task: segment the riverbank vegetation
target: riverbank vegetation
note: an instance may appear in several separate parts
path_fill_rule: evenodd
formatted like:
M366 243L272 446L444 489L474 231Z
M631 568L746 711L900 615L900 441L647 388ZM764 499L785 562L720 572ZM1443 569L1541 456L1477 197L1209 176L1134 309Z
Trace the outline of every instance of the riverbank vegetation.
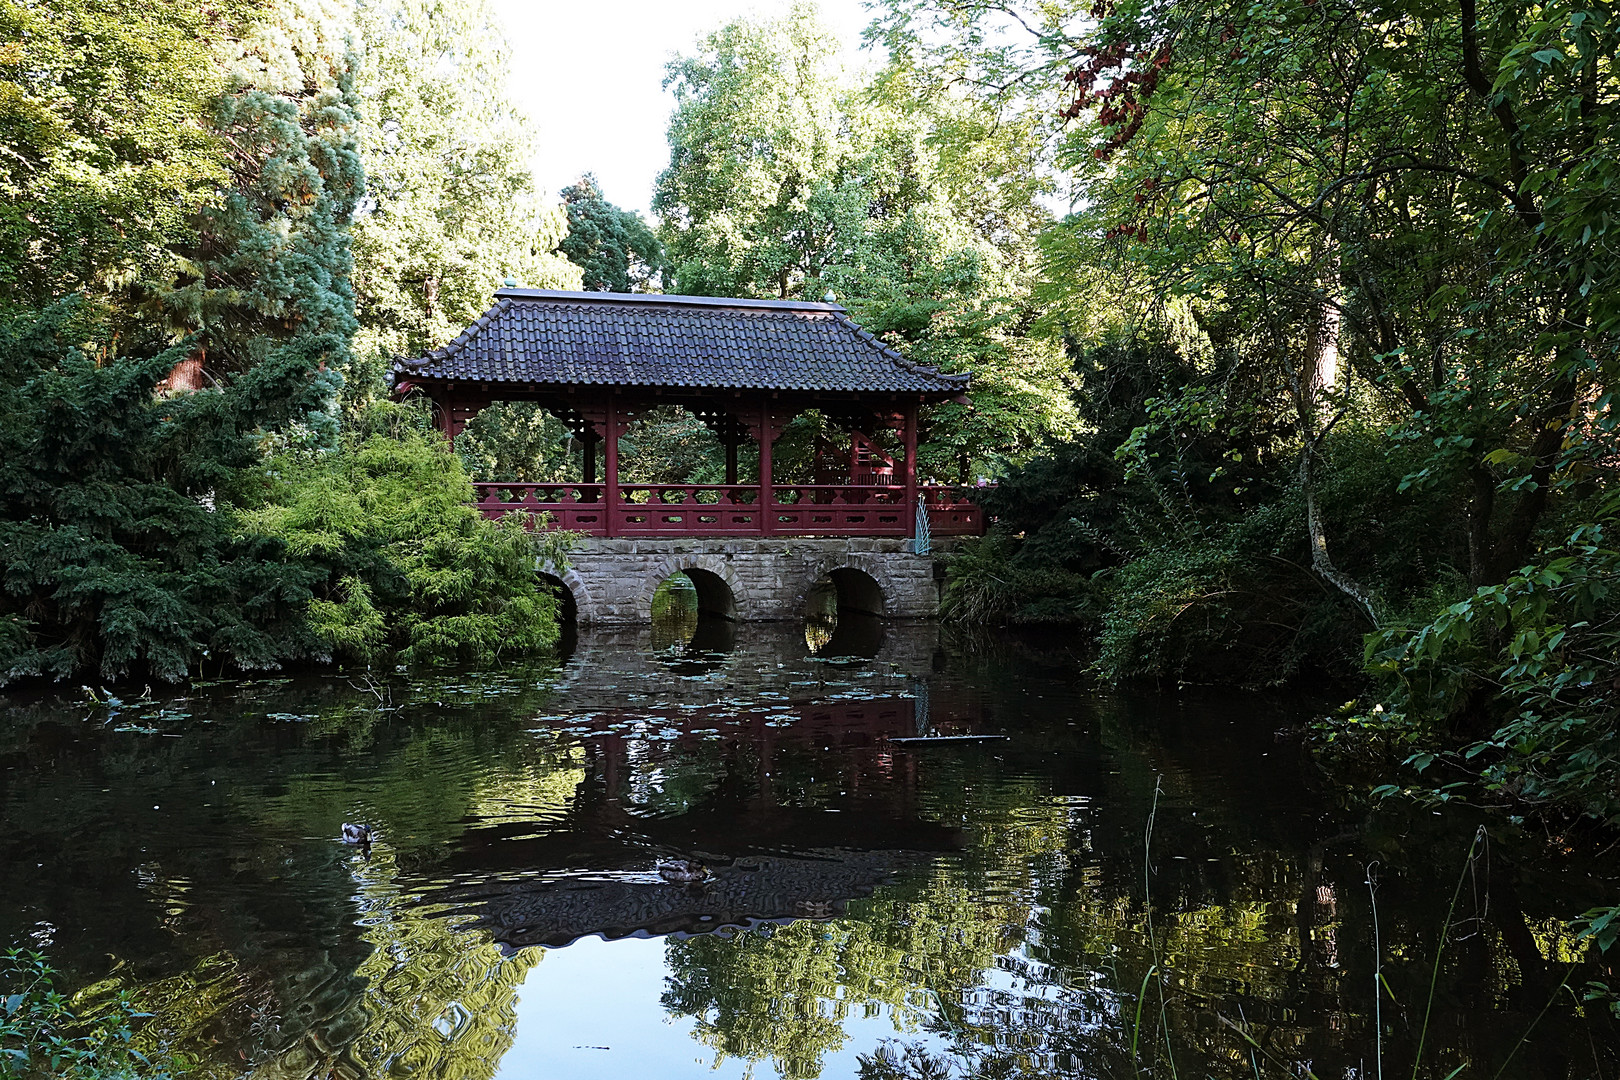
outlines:
M1613 385L1619 311L1612 237L1616 26L1607 9L1464 4L1454 9L1282 2L1237 11L1209 3L1010 6L894 0L871 36L933 78L934 91L1043 131L1051 170L1074 185L1075 211L1042 231L1032 326L1063 339L1078 382L1079 436L1008 472L987 502L1000 531L955 563L949 600L961 616L1068 625L1091 643L1100 675L1256 685L1327 680L1359 699L1326 728L1334 744L1406 760L1416 785L1443 793L1465 780L1475 797L1616 821L1616 633Z

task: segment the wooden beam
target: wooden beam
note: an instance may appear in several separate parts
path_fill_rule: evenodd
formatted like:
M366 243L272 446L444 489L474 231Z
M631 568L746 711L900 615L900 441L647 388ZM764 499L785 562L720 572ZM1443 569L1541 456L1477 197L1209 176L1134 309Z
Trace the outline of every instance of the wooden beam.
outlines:
M768 536L773 534L775 525L774 496L772 473L772 445L774 438L774 420L770 403L762 401L760 407L759 448L760 523L762 535Z
M609 393L606 400L604 429L605 447L605 496L604 521L607 536L611 538L615 535L616 512L620 509L618 466L619 416L616 394Z

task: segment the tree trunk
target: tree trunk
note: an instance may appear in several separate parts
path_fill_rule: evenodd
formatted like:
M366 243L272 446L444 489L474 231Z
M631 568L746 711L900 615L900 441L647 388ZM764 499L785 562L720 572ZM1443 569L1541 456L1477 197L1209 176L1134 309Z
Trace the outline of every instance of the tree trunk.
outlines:
M1317 309L1310 323L1304 364L1295 381L1294 390L1301 441L1299 481L1306 505L1306 522L1313 570L1355 603L1375 630L1380 623L1370 592L1336 566L1331 557L1315 491L1313 469L1315 450L1326 429L1318 432L1320 391L1332 387L1337 374L1339 316L1333 304L1323 302Z

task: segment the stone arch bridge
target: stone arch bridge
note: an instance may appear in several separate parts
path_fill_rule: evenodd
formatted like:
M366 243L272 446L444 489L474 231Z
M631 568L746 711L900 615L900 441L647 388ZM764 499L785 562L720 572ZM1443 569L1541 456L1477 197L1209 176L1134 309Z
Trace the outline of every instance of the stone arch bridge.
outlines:
M825 577L835 585L839 608L891 618L931 618L937 616L942 582L933 556L913 554L909 540L883 538L710 540L640 540L589 538L570 557L570 567L560 575L541 568L568 589L580 625L631 625L649 622L653 594L660 582L684 571L696 587L699 612L741 621L791 620L804 617L812 588Z

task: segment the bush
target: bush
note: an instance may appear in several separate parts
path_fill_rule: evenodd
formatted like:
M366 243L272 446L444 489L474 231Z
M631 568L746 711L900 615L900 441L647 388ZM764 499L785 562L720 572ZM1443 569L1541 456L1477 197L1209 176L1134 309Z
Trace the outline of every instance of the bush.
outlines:
M218 389L161 396L155 388L190 351L186 345L142 356L118 356L106 331L81 303L63 303L40 315L0 324L0 382L12 388L0 398L0 685L26 677L179 680L196 671L271 669L300 661L397 659L408 664L480 659L547 648L556 638L556 601L534 576L536 554L560 560L567 545L554 534L539 546L519 523L495 524L480 517L460 463L418 410L384 403L354 415L341 435L335 406L342 379L325 361L343 350L336 338L297 338Z
M1615 678L1620 650L1620 552L1613 538L1620 533L1620 499L1612 499L1557 547L1501 584L1482 587L1413 625L1393 626L1367 640L1368 665L1386 681L1378 713L1401 734L1412 753L1406 762L1422 773L1444 758L1460 773L1479 772L1485 792L1589 815L1612 825L1620 823L1620 794L1614 785L1614 763L1620 759L1620 679Z
M90 1080L162 1080L185 1072L185 1062L178 1059L155 1060L134 1047L134 1028L145 1016L134 1009L126 993L120 995L92 1017L76 1014L72 1002L54 987L55 971L39 952L10 949L0 954L0 1080L41 1080L56 1077Z
M240 530L234 508L253 493L243 485L267 435L288 442L312 442L328 435L335 422L327 411L340 380L322 362L339 343L325 338L300 338L219 390L159 398L154 388L190 350L186 345L144 356L118 356L109 336L82 304L68 302L36 316L0 324L0 449L0 684L28 676L65 678L92 673L107 681L134 674L175 681L207 661L240 669L271 668L312 654L318 646L303 617L319 572L291 558L279 541Z
M385 658L408 664L490 660L504 654L522 655L550 648L558 637L558 601L535 574L537 557L562 564L570 537L554 533L529 533L519 517L491 523L473 505L472 488L460 461L417 407L380 403L357 415L333 452L291 450L276 457L268 468L272 491L265 505L244 515L244 527L284 544L293 556L324 571L309 607L309 625L326 650L341 660L367 664Z

